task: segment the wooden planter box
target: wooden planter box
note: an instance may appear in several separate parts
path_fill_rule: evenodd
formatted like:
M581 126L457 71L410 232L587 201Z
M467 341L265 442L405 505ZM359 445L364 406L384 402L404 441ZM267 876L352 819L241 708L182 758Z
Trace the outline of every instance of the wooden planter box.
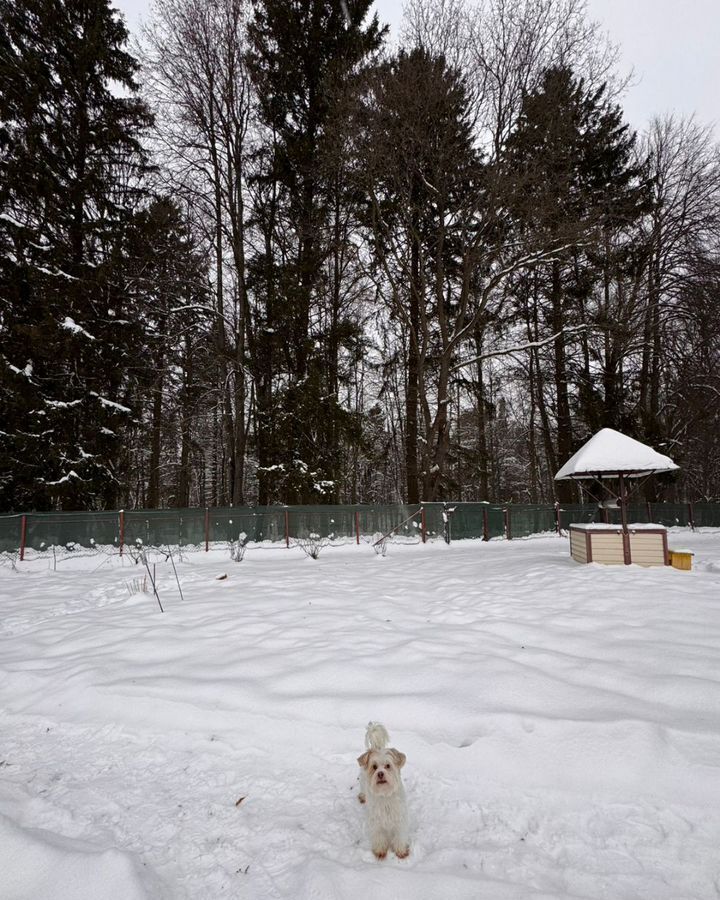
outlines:
M669 550L670 564L675 568L680 570L689 571L692 569L692 560L694 555L693 551L685 550Z
M669 565L669 559L666 528L659 525L628 525L628 536L624 535L621 527L616 525L594 524L570 524L570 549L572 558L578 562L585 563L593 562L610 565L636 564L642 566L656 566Z

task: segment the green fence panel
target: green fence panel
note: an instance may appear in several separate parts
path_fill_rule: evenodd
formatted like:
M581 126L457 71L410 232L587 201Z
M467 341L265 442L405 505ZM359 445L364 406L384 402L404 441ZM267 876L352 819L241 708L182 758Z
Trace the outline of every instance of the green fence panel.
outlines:
M450 527L451 540L474 539L483 539L485 530L485 513L489 516L490 504L463 502L455 504L448 504L448 509L452 510L449 521Z
M409 539L420 538L422 527L422 514L420 505L396 504L379 504L375 505L358 505L353 508L356 513L361 539L370 539L382 536L399 535Z
M206 511L202 509L183 509L181 515L179 525L180 540L179 546L183 546L197 547L204 546L206 535Z
M650 521L667 527L680 526L686 527L690 524L689 507L687 503L652 503L650 506ZM639 519L636 521L647 521L647 519Z
M232 542L241 539L246 543L279 542L285 542L285 507L238 507L214 508L208 510L208 538L210 542ZM201 542L205 540L203 535Z
M575 523L584 524L602 521L601 512L596 504L560 504L558 512L561 528L567 532L570 524Z
M483 539L485 532L485 516L490 514L490 504L466 502L448 503L444 511L449 518L449 527L451 540L474 539ZM439 526L442 534L444 523L441 506Z
M445 531L445 516L448 520L451 540L472 539L482 539L485 535L485 523L486 517L488 534L490 538L504 535L504 507L480 502L456 502L440 503L432 502L423 504L427 533L430 538L444 537Z
M651 522L657 522L657 520L652 518L653 513L650 510L647 503L643 502L638 502L634 503L629 503L627 507L627 518L628 524L645 524ZM607 507L602 509L598 509L598 516L596 521L611 524L620 525L622 520L620 509L616 507Z
M511 536L515 538L524 537L536 534L551 532L557 532L556 512L554 506L541 505L511 504L506 507L509 514Z
M434 502L427 502L422 504L422 508L424 511L424 518L426 535L428 539L442 538L445 532L445 522L443 516L445 509L445 504ZM459 504L447 504L451 509Z
M186 515L201 512L196 510L168 509L156 510L129 510L124 512L124 543L126 547L139 546L149 546L158 547L183 545L183 519Z
M678 525L683 526L689 525L689 509L686 503L652 503L640 501L628 503L627 519L629 524L639 524L650 523L659 524L669 527ZM601 511L600 521L604 521L603 512L607 517L607 521L612 524L621 524L621 511L616 507Z
M75 547L93 548L99 546L119 546L119 513L114 511L85 511L81 512L65 512L33 513L27 515L26 548L41 552L53 546L71 549Z
M643 502L632 502L628 504L627 519L628 523L645 524L653 522L651 509L647 503ZM621 519L619 508L616 512L616 517L619 522Z
M288 527L290 538L307 539L315 536L320 539L339 540L351 540L355 534L355 507L346 505L311 506L293 506L288 508Z
M0 552L5 553L10 553L15 552L19 549L21 537L22 515L11 515L0 517Z
M492 506L488 509L489 529L489 538L503 538L505 534L505 508L501 506Z
M667 527L689 525L689 511L688 504L682 503L650 503L643 501L637 501L628 503L627 520L629 524L639 524L654 523L663 525ZM614 507L601 507L594 505L565 505L561 506L561 519L563 528L567 528L571 521L584 522L603 522L619 525L622 520L620 508Z
M714 503L701 502L693 504L693 519L695 527L704 527L715 528L720 527L720 504Z
M427 502L422 504L425 527L426 538L432 540L443 537L445 533L445 522L444 518L445 504L434 502ZM455 504L448 504L452 509Z

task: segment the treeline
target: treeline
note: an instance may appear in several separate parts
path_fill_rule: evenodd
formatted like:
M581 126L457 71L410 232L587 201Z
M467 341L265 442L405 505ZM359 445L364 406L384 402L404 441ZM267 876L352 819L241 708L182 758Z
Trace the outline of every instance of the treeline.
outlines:
M649 499L720 497L720 158L712 131L691 120L656 119L638 136L624 122L615 50L579 0L410 1L397 46L365 0L159 0L131 53L125 25L107 0L0 0L0 510L489 499L540 502L574 500L573 487L553 486L553 474L584 440L603 426L616 428L671 455L683 468L677 481L652 487Z

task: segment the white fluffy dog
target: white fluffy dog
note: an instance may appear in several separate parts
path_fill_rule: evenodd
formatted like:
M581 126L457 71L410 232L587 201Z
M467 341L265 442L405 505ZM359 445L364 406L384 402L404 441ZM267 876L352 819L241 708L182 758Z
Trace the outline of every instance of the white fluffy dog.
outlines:
M361 788L359 799L361 803L367 803L368 825L372 851L378 859L384 859L390 848L398 858L406 858L410 851L407 832L407 813L404 789L400 772L406 761L406 755L393 748L386 748L390 738L382 724L370 722L367 727L365 742L368 749L359 757Z

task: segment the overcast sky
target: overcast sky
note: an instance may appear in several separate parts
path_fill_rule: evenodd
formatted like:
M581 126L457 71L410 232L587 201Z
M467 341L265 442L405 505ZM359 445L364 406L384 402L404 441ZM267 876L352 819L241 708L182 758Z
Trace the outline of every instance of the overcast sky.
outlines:
M716 124L716 135L720 136L720 39L720 0L587 0L590 13L608 31L613 42L620 45L624 72L634 69L635 78L623 101L626 118L634 128L642 129L652 116L669 112L684 115L694 114L701 123ZM150 0L113 0L113 5L126 14L131 30L135 28L140 17L147 14ZM403 0L377 0L376 5L382 20L390 24L393 34L397 34Z

